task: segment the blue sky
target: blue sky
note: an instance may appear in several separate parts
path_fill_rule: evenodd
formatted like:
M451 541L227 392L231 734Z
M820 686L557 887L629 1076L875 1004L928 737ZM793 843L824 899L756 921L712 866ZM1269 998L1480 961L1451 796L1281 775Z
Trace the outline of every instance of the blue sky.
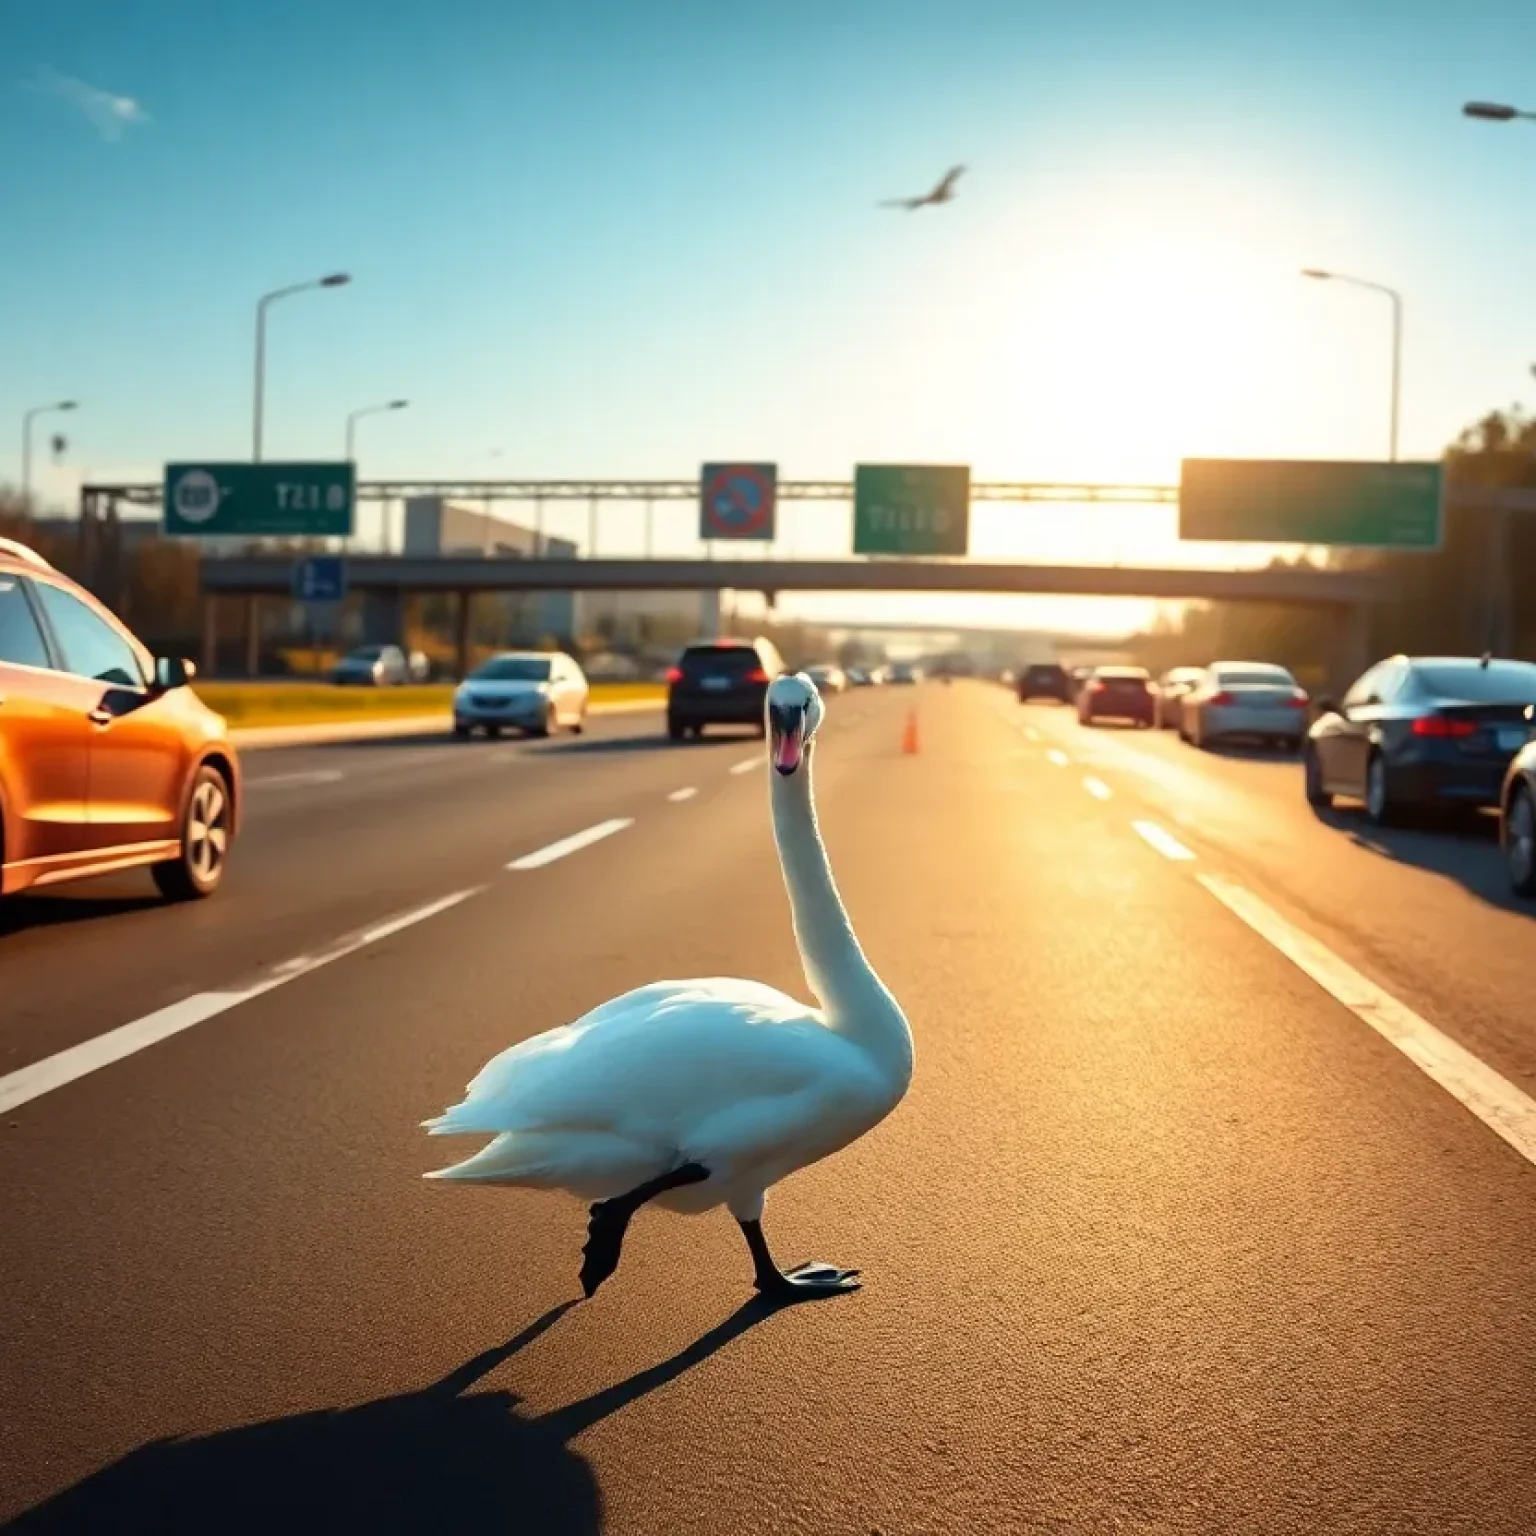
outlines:
M1536 125L1482 125L1458 115L1468 97L1536 103L1536 9L1525 0L1306 0L1266 8L1224 0L975 0L734 4L375 0L0 0L0 424L0 480L17 478L21 411L45 399L78 395L69 466L39 476L48 493L67 497L79 474L147 474L166 458L249 455L253 302L262 291L341 267L356 276L349 289L297 296L272 310L267 456L338 457L348 409L403 394L411 410L363 424L359 468L366 475L689 476L705 458L773 458L785 477L845 475L857 459L969 461L979 478L1174 479L1182 454L1373 457L1386 447L1386 310L1370 295L1298 279L1312 263L1391 282L1407 295L1404 453L1431 454L1480 411L1536 394L1527 369L1536 356ZM875 208L877 199L922 189L955 161L972 167L953 206L910 215ZM1117 525L1070 514L1082 558L1119 550ZM996 537L1062 539L1060 514Z

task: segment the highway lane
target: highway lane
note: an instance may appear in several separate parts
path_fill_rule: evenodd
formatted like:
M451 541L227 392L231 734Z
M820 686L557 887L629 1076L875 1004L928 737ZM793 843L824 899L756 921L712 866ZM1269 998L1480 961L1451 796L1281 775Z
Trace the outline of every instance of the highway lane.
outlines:
M816 767L823 825L861 940L913 1018L919 1065L909 1100L873 1136L775 1192L766 1225L780 1255L862 1265L860 1295L768 1317L742 1307L749 1269L729 1221L642 1215L615 1280L571 1312L583 1213L560 1198L433 1186L417 1178L445 1149L416 1131L493 1051L635 983L667 974L741 973L802 992L757 772L715 774L687 803L654 802L623 831L542 869L494 874L474 898L8 1114L0 1154L7 1241L0 1253L0 1515L17 1531L497 1530L575 1533L852 1532L1526 1533L1536 1488L1529 1277L1536 1254L1536 1170L1210 896L1192 863L1167 858L1131 829L1146 807L1094 796L1003 717L984 688L891 690L832 718ZM900 724L917 698L922 752L900 754Z
M508 859L583 827L602 814L628 814L670 791L718 774L753 749L750 736L713 738L678 748L664 741L660 712L594 717L584 735L545 741L457 741L447 733L245 753L247 817L224 887L213 899L192 907L171 908L158 901L147 873L120 876L23 897L0 906L1 1073L209 987L237 984L366 926L489 877Z
M1068 752L1076 770L1090 772L1157 812L1357 965L1505 1073L1536 1094L1536 1016L1531 1003L1530 957L1536 944L1536 904L1519 901L1507 891L1493 817L1430 819L1406 828L1374 829L1358 807L1342 801L1332 810L1317 813L1304 800L1300 762L1290 757L1241 749L1199 751L1180 742L1175 733L1078 726L1071 711L1040 704L1020 708L999 695L1016 720Z

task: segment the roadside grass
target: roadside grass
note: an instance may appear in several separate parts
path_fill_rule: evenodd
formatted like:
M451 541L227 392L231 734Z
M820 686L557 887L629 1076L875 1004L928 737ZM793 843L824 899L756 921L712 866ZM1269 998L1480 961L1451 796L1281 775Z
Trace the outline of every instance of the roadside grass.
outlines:
M231 726L240 728L382 720L449 712L455 684L412 685L392 688L346 687L305 682L197 683L193 687L206 705L225 717ZM596 683L591 686L591 703L662 702L666 692L662 684L646 683Z

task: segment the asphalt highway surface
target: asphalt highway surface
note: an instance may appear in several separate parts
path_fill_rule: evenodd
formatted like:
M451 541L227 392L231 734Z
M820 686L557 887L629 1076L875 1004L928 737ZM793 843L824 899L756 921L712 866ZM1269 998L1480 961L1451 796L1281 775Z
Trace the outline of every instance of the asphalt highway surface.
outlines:
M909 1097L874 1134L772 1191L763 1224L778 1258L858 1266L862 1292L773 1313L751 1303L749 1255L729 1218L639 1214L614 1279L577 1306L584 1210L562 1197L432 1184L419 1176L477 1146L420 1132L493 1053L649 979L741 974L805 996L768 822L762 744L748 735L669 745L657 715L614 716L553 742L457 742L443 736L247 753L247 820L224 890L192 908L159 906L142 876L7 903L0 919L0 1531L145 1533L317 1531L812 1536L1068 1533L1527 1536L1536 1528L1536 1161L1536 910L1505 899L1492 829L1471 823L1375 834L1351 810L1310 811L1295 760L1184 748L1171 734L1079 727L1071 713L972 683L864 690L832 699L814 759L821 825L861 943L912 1020L918 1061ZM915 708L919 750L901 750Z

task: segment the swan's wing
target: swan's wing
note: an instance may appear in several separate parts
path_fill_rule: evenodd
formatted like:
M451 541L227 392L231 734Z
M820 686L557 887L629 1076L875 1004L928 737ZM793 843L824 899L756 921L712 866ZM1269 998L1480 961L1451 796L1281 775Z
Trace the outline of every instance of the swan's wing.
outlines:
M826 1079L867 1071L856 1047L827 1029L817 1014L783 993L757 983L726 978L653 984L612 1000L577 1021L514 1046L488 1063L471 1083L464 1101L427 1126L439 1133L572 1129L619 1129L638 1137L674 1137L685 1127L742 1099L794 1095Z

